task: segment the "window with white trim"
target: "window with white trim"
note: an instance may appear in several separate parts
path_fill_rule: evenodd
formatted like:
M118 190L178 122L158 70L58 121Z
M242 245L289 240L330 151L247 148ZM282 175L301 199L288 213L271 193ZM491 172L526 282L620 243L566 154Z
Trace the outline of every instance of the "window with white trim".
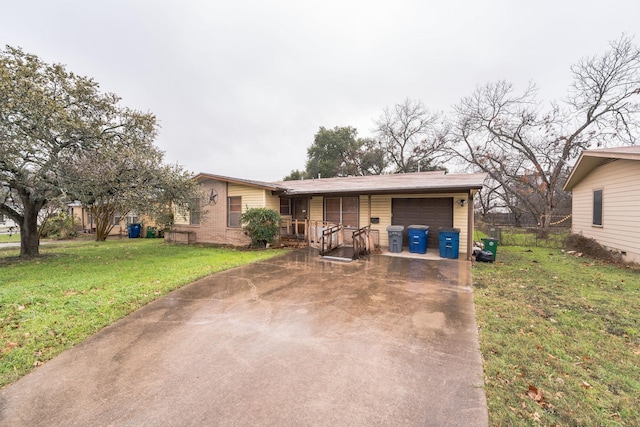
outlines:
M234 196L232 197L228 197L228 227L233 228L237 228L241 227L241 223L240 219L242 212L242 200L241 196Z
M592 225L597 226L603 226L603 189L593 190L593 206Z

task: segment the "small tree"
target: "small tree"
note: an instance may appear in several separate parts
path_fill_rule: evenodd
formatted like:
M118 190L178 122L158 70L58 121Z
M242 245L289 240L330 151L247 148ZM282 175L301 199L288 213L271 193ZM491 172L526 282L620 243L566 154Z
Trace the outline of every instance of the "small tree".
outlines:
M406 99L403 103L397 104L392 108L385 108L381 117L375 121L377 138L377 147L386 158L386 162L394 173L403 173L441 169L437 161L441 154L446 142L445 136L446 130L441 123L441 114L429 111L422 102L417 100Z
M244 229L248 232L252 242L252 246L259 247L266 247L267 243L273 242L274 238L278 235L281 218L279 214L273 210L265 208L252 208L246 210L241 217L241 221L244 225Z
M198 190L189 172L185 171L178 165L162 165L163 153L153 145L151 139L141 138L130 138L126 140L117 140L99 150L87 150L77 155L62 168L65 178L63 182L66 193L71 195L89 209L96 223L96 241L105 241L115 225L114 217L123 217L132 211L147 216L153 220L160 219L158 226L166 224L172 205L187 206L199 199ZM151 138L154 134L150 131L146 134Z

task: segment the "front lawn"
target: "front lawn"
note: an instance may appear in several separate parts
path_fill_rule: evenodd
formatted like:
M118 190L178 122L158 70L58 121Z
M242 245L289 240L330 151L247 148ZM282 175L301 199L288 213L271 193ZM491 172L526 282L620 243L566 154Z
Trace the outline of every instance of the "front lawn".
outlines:
M640 271L576 257L554 249L499 246L496 264L477 263L473 268L474 293L484 367L486 391L491 425L572 426L640 426Z
M0 387L12 382L56 355L149 302L183 285L210 274L281 254L284 250L247 251L187 245L169 245L158 239L125 239L102 242L87 242L44 245L40 246L41 258L26 261L18 259L19 248L0 248Z
M18 233L14 233L10 234L6 233L0 233L0 243L11 243L20 242L20 234Z

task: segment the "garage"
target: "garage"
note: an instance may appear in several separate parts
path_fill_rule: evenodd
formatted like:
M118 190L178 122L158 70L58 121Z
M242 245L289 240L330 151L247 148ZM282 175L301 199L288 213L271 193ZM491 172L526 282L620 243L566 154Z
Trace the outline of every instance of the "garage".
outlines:
M392 198L392 225L401 225L405 227L403 239L403 245L408 246L408 238L407 227L411 225L425 225L430 227L427 245L428 248L438 248L438 234L437 232L439 228L451 228L453 225L453 198Z

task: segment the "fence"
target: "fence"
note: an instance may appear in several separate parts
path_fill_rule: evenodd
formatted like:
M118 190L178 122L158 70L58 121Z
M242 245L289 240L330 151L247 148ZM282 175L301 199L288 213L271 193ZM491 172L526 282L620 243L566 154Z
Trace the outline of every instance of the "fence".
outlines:
M513 213L503 212L489 212L483 216L478 214L476 215L477 220L487 224L491 224L495 226L521 228L536 228L539 224L542 218L536 217L529 213L523 213L517 217ZM562 212L557 214L551 215L550 221L552 226L571 227L571 214Z
M561 249L565 247L565 240L570 234L570 229L566 228L552 228L544 231L539 228L526 228L500 227L485 225L476 228L482 231L490 237L497 239L500 245L505 246L528 246ZM475 241L481 240L477 236L473 236Z

